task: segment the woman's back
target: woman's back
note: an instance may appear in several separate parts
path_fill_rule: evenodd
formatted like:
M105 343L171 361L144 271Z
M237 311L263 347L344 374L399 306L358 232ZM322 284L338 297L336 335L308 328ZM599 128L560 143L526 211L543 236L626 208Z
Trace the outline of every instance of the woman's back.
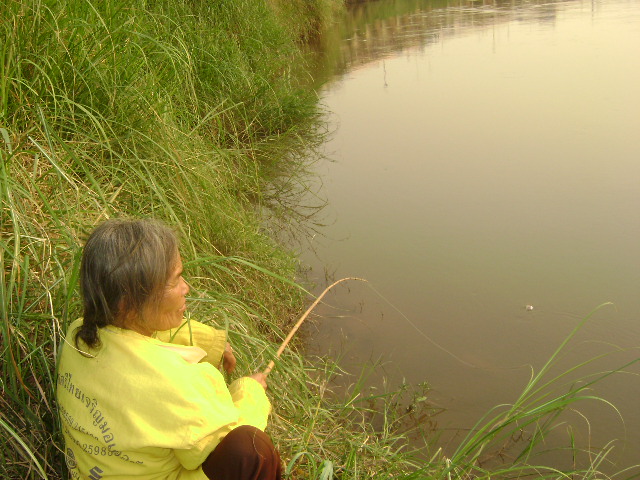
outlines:
M100 478L115 474L124 477L138 475L142 478L172 478L180 474L184 465L191 469L197 468L206 456L197 444L210 442L210 432L217 432L219 437L228 432L224 425L234 425L239 415L220 372L209 363L190 363L174 350L166 348L164 342L127 330L109 326L100 330L100 347L88 351L89 356L76 350L71 342L66 343L60 356L58 379L58 399L66 444L74 447L70 456L81 472L99 472ZM76 328L80 325L79 321L71 325L67 339L73 339Z

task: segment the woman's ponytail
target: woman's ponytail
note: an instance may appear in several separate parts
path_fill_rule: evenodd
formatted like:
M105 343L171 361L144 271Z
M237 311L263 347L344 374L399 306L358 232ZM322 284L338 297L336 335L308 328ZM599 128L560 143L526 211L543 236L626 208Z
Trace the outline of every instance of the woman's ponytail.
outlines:
M93 322L89 322L83 319L83 323L80 328L76 331L75 338L75 345L78 350L82 351L82 348L79 344L79 340L91 348L94 348L98 346L100 342L98 334L98 326Z

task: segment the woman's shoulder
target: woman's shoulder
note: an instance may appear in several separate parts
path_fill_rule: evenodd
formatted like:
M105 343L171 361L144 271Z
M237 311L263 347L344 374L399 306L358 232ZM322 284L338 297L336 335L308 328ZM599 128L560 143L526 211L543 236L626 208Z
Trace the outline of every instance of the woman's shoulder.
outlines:
M116 390L119 396L126 398L145 398L147 402L157 401L163 403L181 402L184 396L194 395L195 391L202 390L209 394L213 393L211 389L219 390L225 383L221 373L213 366L209 364L197 363L197 358L192 360L180 348L201 350L197 347L182 347L166 348L167 344L156 339L139 334L133 331L110 326L99 329L100 346L85 353L76 348L72 339L67 341L59 365L60 371L72 374L77 381L91 386L96 395L102 398L111 397ZM206 353L201 351L200 358Z
M75 331L81 327L83 322L83 318L81 317L71 322L67 327L66 332L65 331L66 336L69 336L75 333Z

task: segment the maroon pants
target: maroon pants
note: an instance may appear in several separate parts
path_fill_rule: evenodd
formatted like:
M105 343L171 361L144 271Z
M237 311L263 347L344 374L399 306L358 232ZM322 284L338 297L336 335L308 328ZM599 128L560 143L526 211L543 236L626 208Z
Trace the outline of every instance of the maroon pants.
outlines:
M234 429L227 435L207 458L202 466L204 472L210 480L281 480L281 463L279 455L268 435L254 427L245 425Z

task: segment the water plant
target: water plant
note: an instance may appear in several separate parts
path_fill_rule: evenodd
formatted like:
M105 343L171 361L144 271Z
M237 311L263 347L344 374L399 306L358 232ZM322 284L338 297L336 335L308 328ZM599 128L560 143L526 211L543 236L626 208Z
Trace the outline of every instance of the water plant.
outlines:
M445 459L445 466L437 477L442 478L595 478L604 475L601 468L611 448L610 444L592 454L586 462L576 462L576 455L584 446L576 444L571 437L571 445L563 455L574 460L571 468L564 469L544 461L544 455L549 453L549 447L544 446L551 432L563 424L563 416L579 402L592 401L599 402L615 410L615 406L602 397L593 393L592 389L595 384L609 376L627 372L628 367L638 362L640 358L635 359L615 369L598 373L590 372L578 374L585 367L596 363L603 355L587 359L580 364L556 373L553 368L558 361L561 352L582 327L603 304L579 322L542 367L532 374L520 395L513 403L494 407L481 418L457 447L450 457ZM498 454L503 456L502 461L495 461ZM626 469L620 469L619 474L623 474Z

